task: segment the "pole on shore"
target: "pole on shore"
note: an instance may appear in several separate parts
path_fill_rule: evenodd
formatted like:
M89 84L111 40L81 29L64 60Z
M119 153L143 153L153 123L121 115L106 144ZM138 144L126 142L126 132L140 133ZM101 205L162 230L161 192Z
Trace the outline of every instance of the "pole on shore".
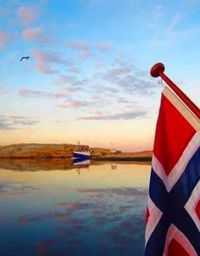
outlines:
M186 105L198 118L199 120L200 118L200 110L196 104L192 101L190 99L173 81L164 73L165 69L165 68L164 64L160 63L155 63L157 64L153 65L150 71L151 76L154 77L161 77L167 84L175 93Z

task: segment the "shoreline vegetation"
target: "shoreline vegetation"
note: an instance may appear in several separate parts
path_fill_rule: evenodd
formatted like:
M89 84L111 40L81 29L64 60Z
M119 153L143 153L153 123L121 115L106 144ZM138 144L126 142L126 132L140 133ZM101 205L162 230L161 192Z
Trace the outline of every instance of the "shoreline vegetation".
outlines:
M16 159L32 159L36 160L43 159L51 159L53 163L53 159L71 159L73 151L82 148L86 148L90 151L91 155L91 159L97 161L131 161L146 162L150 162L152 158L152 151L132 152L122 152L117 150L113 153L111 149L105 148L94 147L90 147L87 145L79 145L79 146L71 144L41 144L33 143L29 144L25 143L23 144L14 144L6 146L0 146L0 159L11 159L9 160Z

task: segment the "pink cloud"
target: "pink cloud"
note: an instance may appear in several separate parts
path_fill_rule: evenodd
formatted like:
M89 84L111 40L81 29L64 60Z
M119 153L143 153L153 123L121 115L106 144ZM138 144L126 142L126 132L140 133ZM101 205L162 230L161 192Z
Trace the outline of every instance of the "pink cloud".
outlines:
M100 98L101 97L97 95L94 95L90 97L92 98L90 99L95 100L99 100Z
M82 59L84 59L92 56L93 54L90 46L88 42L83 40L71 40L73 41L68 41L67 43L68 47L72 48L73 49L78 51L78 56Z
M68 72L76 74L81 72L80 71L79 68L78 68L74 66L70 66L68 69Z
M69 87L65 88L65 91L69 93L71 93L76 92L81 90L81 88L77 86L78 87Z
M54 68L51 67L44 62L38 62L36 65L36 69L40 72L46 74L54 74L58 72L58 70Z
M70 83L71 83L72 79L72 77L65 75L60 75L59 78L54 82L59 85Z
M123 97L119 97L117 100L118 103L126 103L124 104L128 103L131 103L130 100L127 99Z
M87 85L88 81L87 79L83 79L81 80L77 79L74 77L66 75L60 75L56 81L54 82L58 85L67 85L66 90L72 92L76 91L81 90L82 87L86 85Z
M24 39L34 41L40 43L46 43L50 40L45 35L41 29L42 28L36 27L34 28L28 28L22 31L22 35Z
M87 50L89 49L89 45L87 41L81 40L71 40L73 41L68 41L67 44L69 47L77 50Z
M56 92L52 92L36 90L32 90L24 88L20 88L18 91L18 94L19 92L20 96L27 97L32 97L51 98L56 99L61 98L67 98L68 96L68 92L66 91Z
M67 100L69 101L65 104L61 104L57 106L60 108L74 108L87 107L92 105L92 103L87 101L73 100Z
M16 15L21 19L23 23L27 23L31 22L36 19L38 15L38 11L35 7L31 6L20 6L16 11Z
M4 32L1 32L0 30L0 48L3 48L5 44L8 39L8 34Z
M70 106L68 107L74 108L78 108L83 106L87 106L89 104L86 102L76 100L72 100L70 101L69 101L68 105Z
M85 50L83 50L79 51L79 57L82 59L84 59L92 56L93 54L91 50L89 49Z
M57 73L59 71L50 65L54 64L66 64L66 61L60 56L54 52L44 52L40 50L36 49L33 49L32 52L33 57L36 59L36 67L39 72L49 74Z
M107 52L111 50L111 43L107 42L101 42L96 45L98 46L96 46L99 51L103 52Z
M36 49L33 49L32 52L33 56L35 57L37 61L42 62L46 62L60 64L64 64L68 63L64 59L54 52L44 52L40 50Z

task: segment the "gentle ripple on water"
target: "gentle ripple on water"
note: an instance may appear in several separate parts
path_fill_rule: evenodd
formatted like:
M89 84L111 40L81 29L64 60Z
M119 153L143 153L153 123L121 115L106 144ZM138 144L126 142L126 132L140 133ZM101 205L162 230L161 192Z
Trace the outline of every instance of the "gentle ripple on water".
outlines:
M139 256L143 254L144 240L144 214L147 198L147 189L149 178L150 165L142 165L130 163L111 163L93 164L85 168L74 167L71 169L67 167L61 168L61 164L54 169L42 168L35 169L33 164L29 165L19 162L5 165L0 171L0 255L11 256L53 255L82 256L88 255L95 256L105 255L114 256Z

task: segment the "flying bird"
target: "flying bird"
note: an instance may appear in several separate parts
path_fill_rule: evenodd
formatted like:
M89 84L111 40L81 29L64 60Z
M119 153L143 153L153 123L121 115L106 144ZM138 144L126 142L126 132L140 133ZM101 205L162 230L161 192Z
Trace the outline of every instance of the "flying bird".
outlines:
M32 58L29 56L23 56L25 57L21 57L20 61L22 61L24 59L28 60L28 59Z

